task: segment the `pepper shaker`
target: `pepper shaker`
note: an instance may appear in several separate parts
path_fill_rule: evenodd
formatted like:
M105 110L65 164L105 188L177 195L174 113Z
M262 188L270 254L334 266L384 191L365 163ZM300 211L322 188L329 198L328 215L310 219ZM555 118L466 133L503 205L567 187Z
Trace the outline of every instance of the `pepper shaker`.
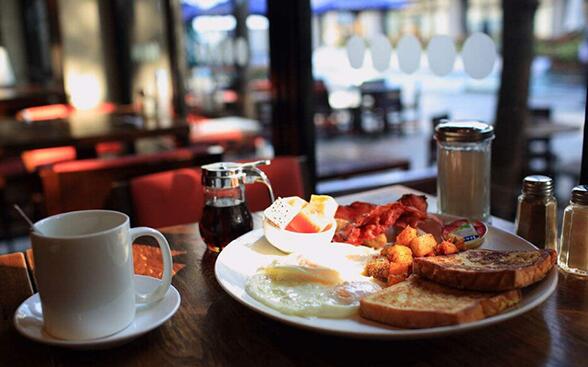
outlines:
M547 248L556 249L557 231L556 215L557 211L557 202L553 194L553 181L550 177L539 175L526 176L523 181L522 192L518 198L517 211L515 225L517 234L540 248Z

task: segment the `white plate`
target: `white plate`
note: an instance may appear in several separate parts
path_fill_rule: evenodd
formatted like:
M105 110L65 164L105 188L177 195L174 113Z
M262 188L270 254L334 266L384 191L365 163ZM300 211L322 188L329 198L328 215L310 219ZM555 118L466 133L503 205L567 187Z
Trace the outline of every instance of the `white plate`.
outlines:
M14 320L15 327L23 336L42 343L76 349L104 349L124 344L158 327L176 313L181 301L180 293L171 285L163 299L153 304L137 307L135 319L128 327L112 335L96 339L80 341L57 339L44 331L40 299L38 293L34 294L21 304L15 313ZM146 293L154 289L160 284L160 280L147 276L135 275L135 286L138 291Z
M323 333L360 338L395 339L412 339L446 335L462 332L487 326L521 315L542 303L553 293L557 285L558 275L556 268L552 269L542 281L523 290L523 298L519 305L500 314L483 320L460 325L423 329L399 329L364 319L357 315L347 319L334 319L292 316L284 314L257 301L246 293L245 286L247 278L256 273L259 268L268 264L277 257L286 256L273 247L265 240L262 229L257 229L239 237L222 250L215 264L215 275L222 288L232 297L252 310L271 318L290 325ZM529 250L536 249L533 245L519 237L488 225L488 232L484 243L481 248L504 250Z

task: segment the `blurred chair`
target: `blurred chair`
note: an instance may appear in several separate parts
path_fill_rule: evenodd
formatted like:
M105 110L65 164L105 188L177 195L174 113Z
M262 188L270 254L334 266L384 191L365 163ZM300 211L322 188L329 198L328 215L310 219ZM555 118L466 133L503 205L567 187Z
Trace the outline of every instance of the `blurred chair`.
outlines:
M191 123L190 142L193 144L216 144L220 145L227 151L239 153L250 153L255 151L255 139L262 135L262 128L258 121L238 116L227 116L225 117L210 119L201 119Z
M533 138L527 137L526 141L525 162L525 174L544 174L553 177L555 173L557 158L551 148L551 137ZM548 124L552 123L552 108L542 106L540 107L529 107L528 115L529 119L528 121L531 126L541 124Z
M154 227L161 227L196 222L200 220L204 203L201 181L201 171L199 167L190 169L182 169L139 177L131 180L130 188L136 225L144 225ZM298 196L307 198L308 190L306 174L306 164L304 159L291 156L274 157L270 166L261 166L260 169L266 173L271 182L276 197ZM260 184L246 185L246 199L249 207L252 212L264 210L270 203L265 186Z
M327 136L332 136L338 134L338 129L336 121L333 115L333 110L329 102L329 93L325 83L321 80L315 80L313 87L314 113L314 119L316 127L319 133L321 133Z
M108 208L117 209L117 203L111 200L110 195L113 183L146 174L214 162L222 159L222 154L217 150L213 151L199 147L195 149L185 148L156 154L127 156L113 159L90 159L59 163L52 166L42 168L39 173L42 181L46 210L49 215L75 210Z
M402 132L403 114L402 94L400 88L391 88L387 86L385 80L381 79L379 80L368 81L361 84L360 88L362 103L362 109L373 114L382 120L382 131L388 131L391 129L396 132ZM389 119L391 115L394 119Z
M414 89L413 94L413 99L408 103L403 103L403 107L402 111L403 115L403 129L407 130L405 129L409 126L406 126L410 124L414 130L418 130L421 118L421 113L420 102L422 93L420 84L417 84ZM407 118L407 112L412 112L410 118Z
M73 160L76 160L76 151L74 146L64 146L62 147L56 147L30 150L22 153L21 158L28 172L34 172L38 167L55 163ZM16 114L16 118L20 121L27 123L33 123L38 121L42 121L67 118L73 111L73 107L65 104L56 104L26 108L20 111Z
M27 108L20 111L16 114L16 118L21 121L28 123L58 119L66 119L75 113L86 114L98 114L100 115L114 113L118 107L115 104L107 102L102 104L97 107L90 110L76 110L73 106L65 104L59 104L40 106ZM42 166L76 159L76 149L72 146L37 149L24 152L21 157L25 166L29 172L33 172L38 168ZM125 146L118 142L103 142L96 144L95 148L98 155L119 155L124 153Z

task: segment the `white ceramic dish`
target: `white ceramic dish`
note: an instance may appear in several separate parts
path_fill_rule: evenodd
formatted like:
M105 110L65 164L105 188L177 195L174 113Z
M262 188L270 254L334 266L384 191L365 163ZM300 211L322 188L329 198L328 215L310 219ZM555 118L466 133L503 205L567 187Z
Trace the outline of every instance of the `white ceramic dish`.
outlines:
M271 244L285 253L300 252L304 252L320 246L328 246L334 236L337 224L334 218L327 230L317 233L300 233L281 229L273 225L266 220L263 221L264 235Z
M461 325L423 329L399 329L364 319L357 315L347 319L329 319L312 317L308 318L283 314L257 301L246 293L245 286L247 278L256 273L259 268L268 264L277 257L286 256L268 243L263 234L263 230L258 228L238 238L225 247L217 259L215 266L215 275L220 285L228 294L241 303L254 311L271 318L290 325L323 333L359 338L392 339L411 339L433 337L457 333L480 328L513 318L527 312L545 301L556 289L558 277L557 269L552 269L545 279L523 290L523 299L519 305L500 314L486 319ZM523 239L512 234L488 225L488 231L482 248L502 250L527 250L536 249L533 245Z
M28 338L41 343L75 349L105 349L124 344L156 328L173 316L179 307L181 300L180 293L171 285L166 294L162 300L145 306L138 306L134 320L130 325L121 331L106 337L82 341L58 339L45 332L43 328L42 308L38 292L30 297L19 306L14 315L14 324L19 333ZM135 286L138 291L143 292L151 291L162 282L158 279L146 276L135 275Z

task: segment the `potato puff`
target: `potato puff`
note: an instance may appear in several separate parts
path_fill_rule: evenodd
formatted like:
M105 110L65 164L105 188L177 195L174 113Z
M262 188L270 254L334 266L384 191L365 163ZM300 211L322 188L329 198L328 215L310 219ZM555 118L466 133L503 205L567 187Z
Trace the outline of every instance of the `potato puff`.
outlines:
M448 255L453 254L459 252L459 250L455 244L451 242L447 241L443 241L435 247L435 253L438 255Z
M382 281L386 281L388 277L389 273L390 261L386 257L382 256L378 256L371 259L367 262L365 272L367 276L371 276Z
M433 252L437 244L436 240L432 234L427 233L427 234L422 235L413 239L410 244L410 247L414 256L419 257L425 256Z
M452 233L448 234L444 240L451 243L455 245L458 250L458 251L462 251L466 249L465 246L465 242L463 237L462 237Z
M406 264L391 262L389 268L387 282L387 287L392 285L403 281L409 276L410 270L410 264Z
M381 252L381 255L385 256L392 262L404 264L412 264L413 258L411 249L409 247L397 244L385 247Z
M363 244L369 247L374 248L381 248L385 246L387 242L386 234L381 234L371 239L364 239Z
M410 226L406 226L397 236L395 242L397 244L405 246L409 246L412 240L417 237L417 230L414 228Z

